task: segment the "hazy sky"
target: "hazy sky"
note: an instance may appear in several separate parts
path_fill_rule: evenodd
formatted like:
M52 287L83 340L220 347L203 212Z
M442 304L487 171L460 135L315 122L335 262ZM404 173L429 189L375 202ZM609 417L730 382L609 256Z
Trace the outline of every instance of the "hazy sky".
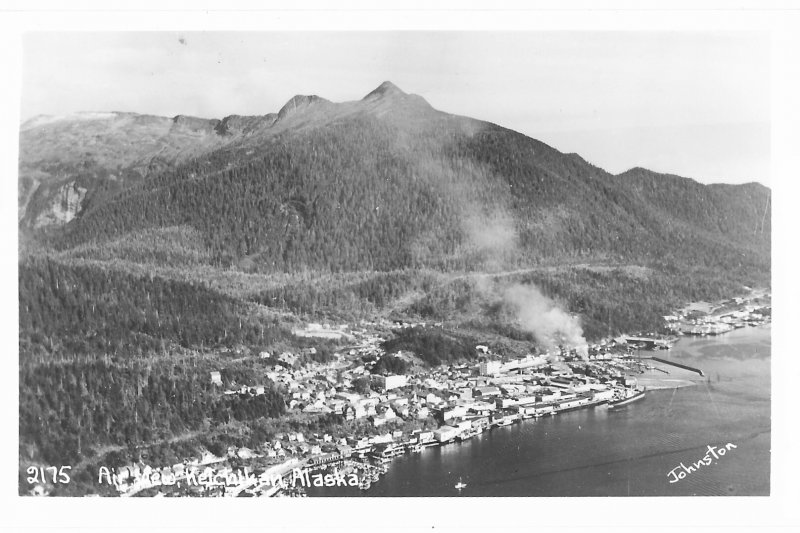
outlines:
M614 173L636 166L688 176L704 182L769 182L770 123L769 42L766 34L751 33L511 32L428 32L248 33L207 33L27 33L24 40L22 118L79 111L130 111L168 116L185 114L218 119L231 114L264 114L276 111L295 94L315 94L334 101L358 100L383 81L389 79L405 91L421 95L440 110L491 121L537 138L564 152L577 152L589 161Z

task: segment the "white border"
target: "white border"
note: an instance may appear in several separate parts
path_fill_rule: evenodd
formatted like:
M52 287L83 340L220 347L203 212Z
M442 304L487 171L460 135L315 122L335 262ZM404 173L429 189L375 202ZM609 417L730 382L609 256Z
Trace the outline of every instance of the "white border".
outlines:
M764 3L747 2L742 9L727 11L728 2L634 2L537 2L452 2L436 4L437 10L430 10L430 2L394 2L375 11L365 10L366 2L340 2L333 7L327 2L305 2L298 7L287 4L200 2L167 3L152 0L110 9L108 1L83 2L65 11L60 2L13 2L0 10L0 52L6 76L0 86L2 166L2 254L3 352L10 361L12 379L2 390L4 423L2 500L4 512L0 524L33 531L39 528L86 530L203 530L226 531L256 525L261 529L337 531L401 529L452 530L494 530L575 529L642 531L682 528L733 531L799 526L796 449L798 354L789 335L799 322L796 307L800 299L794 279L800 272L793 249L797 190L800 115L796 101L800 90L800 25L796 2L771 2L769 11L760 10ZM771 498L458 498L365 499L199 500L38 499L16 497L18 373L14 371L17 351L16 222L16 172L21 70L21 34L26 31L53 31L57 30L92 31L154 30L159 31L425 30L530 31L590 30L671 31L769 31L772 38L772 143L774 324L773 329L773 452ZM184 11L199 8L223 11Z

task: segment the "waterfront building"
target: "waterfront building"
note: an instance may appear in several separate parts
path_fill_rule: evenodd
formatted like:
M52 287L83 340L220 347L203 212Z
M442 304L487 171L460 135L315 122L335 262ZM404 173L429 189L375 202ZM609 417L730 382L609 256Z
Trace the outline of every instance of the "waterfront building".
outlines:
M459 434L459 430L456 427L445 425L439 428L433 432L434 438L439 442L446 442L455 438Z

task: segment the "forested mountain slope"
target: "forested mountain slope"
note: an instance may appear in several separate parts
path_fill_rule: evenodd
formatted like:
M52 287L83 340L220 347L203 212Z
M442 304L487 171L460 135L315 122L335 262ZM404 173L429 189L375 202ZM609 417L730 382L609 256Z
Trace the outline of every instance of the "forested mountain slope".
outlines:
M435 111L422 98L406 94L387 82L360 101L336 104L317 97L294 97L276 115L191 122L196 137L169 156L158 160L166 166L95 202L88 194L82 209L66 224L50 234L50 242L60 249L112 240L133 231L180 226L192 227L202 235L204 250L220 265L238 265L261 272L291 272L301 268L324 271L384 270L425 267L447 270L485 268L487 257L507 265L584 260L650 262L667 258L674 263L761 269L769 252L769 190L760 185L706 186L689 179L655 175L639 168L615 177L572 154L564 154L522 134L488 123ZM176 148L172 132L158 142ZM119 161L140 162L142 154Z

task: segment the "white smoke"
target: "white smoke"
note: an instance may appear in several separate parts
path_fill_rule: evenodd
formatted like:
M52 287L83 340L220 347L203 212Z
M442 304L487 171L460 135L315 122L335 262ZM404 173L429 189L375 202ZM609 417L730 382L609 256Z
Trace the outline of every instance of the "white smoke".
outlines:
M491 282L484 278L478 281L476 286L479 292L500 298L505 309L513 315L518 326L524 331L531 333L534 337L537 343L548 350L563 346L569 349L576 349L579 355L585 359L588 355L588 347L579 318L571 315L556 302L544 295L537 287L530 285L515 284L504 287L495 282Z

